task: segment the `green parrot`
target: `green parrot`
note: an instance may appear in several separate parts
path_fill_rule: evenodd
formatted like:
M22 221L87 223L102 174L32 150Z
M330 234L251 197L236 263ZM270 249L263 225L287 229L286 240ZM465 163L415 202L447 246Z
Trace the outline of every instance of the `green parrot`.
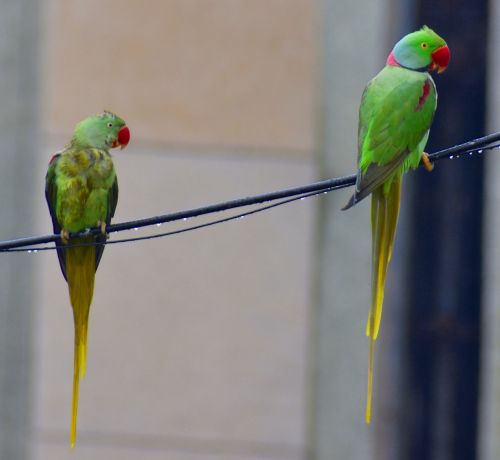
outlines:
M75 333L74 340L74 364L72 413L70 437L71 448L75 446L78 404L79 382L86 372L86 349L89 311L93 295L95 272L102 256L107 235L106 228L115 212L118 196L118 183L109 149L119 146L123 148L129 143L130 132L123 119L106 110L103 114L88 117L76 125L72 139L62 151L54 155L50 161L46 177L45 194L52 220L54 233L60 234L62 243L57 252L62 273L68 284L70 299L73 311ZM91 227L100 227L102 234L97 236L92 235L70 239L70 233L80 232Z
M370 339L368 385L365 421L370 424L373 380L374 343L378 335L382 311L386 273L392 252L399 211L402 175L411 168L417 168L421 160L428 171L433 169L424 151L437 103L436 87L429 73L435 69L439 73L445 70L450 60L450 52L446 42L431 29L425 26L419 30L405 36L395 45L386 62L386 66L369 82L364 91L359 111L358 142L358 171L354 194L343 209L348 209L372 193L371 216L372 238L372 300L365 333Z

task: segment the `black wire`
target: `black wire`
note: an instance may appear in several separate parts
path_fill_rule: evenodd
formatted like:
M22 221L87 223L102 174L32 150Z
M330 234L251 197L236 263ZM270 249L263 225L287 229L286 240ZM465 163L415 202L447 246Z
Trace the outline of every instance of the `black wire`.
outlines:
M267 210L293 202L301 200L310 197L328 193L335 189L331 188L326 190L317 191L302 195L297 196L239 214L201 224L161 233L150 235L113 240L105 242L94 242L74 244L70 247L82 247L89 246L106 245L147 240L184 233L190 231L209 227L214 225L239 219ZM0 250L0 252L29 252L48 251L67 248L67 246L59 245L51 246L17 248L4 250ZM157 226L162 224L156 224Z
M320 193L346 187L355 183L355 175L331 179L299 187L281 190L265 194L252 196L219 203L202 207L153 217L144 219L109 225L106 229L108 233L112 233L122 231L187 219L213 213L256 204L308 193ZM60 235L52 235L25 238L0 242L0 252L14 252L13 249L60 241ZM96 228L92 228L80 233L71 233L69 238L100 234L100 229ZM109 240L106 244L113 243ZM93 243L90 245L95 245L100 243Z
M235 216L163 234L109 241L104 244L114 244L124 242L155 238L179 233L209 226L248 215L306 197L347 187L355 184L356 175L351 175L326 180L303 186L276 191L218 203L206 206L138 220L109 225L106 229L108 233L112 233L186 219L237 208L286 198L295 197L295 199L288 200ZM477 153L499 147L500 136L499 132L439 151L429 155L429 161L434 162L447 158L455 158L469 154ZM56 249L56 247L34 247L43 244L60 241L60 235L53 234L37 237L30 237L0 242L0 252L21 252ZM70 234L70 238L89 235L99 235L100 229L92 228L80 233ZM89 243L90 246L102 243Z

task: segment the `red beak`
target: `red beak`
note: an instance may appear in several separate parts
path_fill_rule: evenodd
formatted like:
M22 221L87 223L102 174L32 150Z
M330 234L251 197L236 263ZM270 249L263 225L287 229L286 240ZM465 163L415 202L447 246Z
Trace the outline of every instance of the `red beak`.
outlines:
M437 49L431 54L432 62L428 69L431 71L437 69L438 73L443 72L447 67L449 63L450 59L450 52L449 47L445 45Z
M127 126L123 126L118 132L117 141L117 146L119 145L121 149L125 148L129 142L130 138L130 131L128 127Z

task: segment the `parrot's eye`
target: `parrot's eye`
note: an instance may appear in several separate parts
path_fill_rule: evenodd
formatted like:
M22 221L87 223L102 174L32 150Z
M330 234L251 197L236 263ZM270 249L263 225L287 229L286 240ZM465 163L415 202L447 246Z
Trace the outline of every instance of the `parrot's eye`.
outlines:
M113 123L112 122L108 122L107 126L109 127L107 128L112 128L113 127Z
M426 42L422 42L420 46L421 46L422 49L426 49L428 48L428 44Z

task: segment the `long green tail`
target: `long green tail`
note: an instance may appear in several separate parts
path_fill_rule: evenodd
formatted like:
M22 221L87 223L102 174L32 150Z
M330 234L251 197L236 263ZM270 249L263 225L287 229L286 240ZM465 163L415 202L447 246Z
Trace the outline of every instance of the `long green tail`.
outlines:
M400 205L401 183L401 175L396 175L388 189L382 185L372 192L371 222L372 228L372 301L366 328L366 334L370 339L367 402L365 416L365 420L368 425L371 420L371 412L373 384L374 344L379 331L383 304L385 283L387 268L391 258Z
M74 337L74 360L73 393L72 413L70 437L70 443L72 448L74 447L76 440L77 416L78 410L79 381L84 377L86 368L87 335L88 325L89 311L94 289L95 267L95 246L86 246L66 249L66 274L68 283L70 298L73 310L75 334ZM83 242L74 240L74 243Z

